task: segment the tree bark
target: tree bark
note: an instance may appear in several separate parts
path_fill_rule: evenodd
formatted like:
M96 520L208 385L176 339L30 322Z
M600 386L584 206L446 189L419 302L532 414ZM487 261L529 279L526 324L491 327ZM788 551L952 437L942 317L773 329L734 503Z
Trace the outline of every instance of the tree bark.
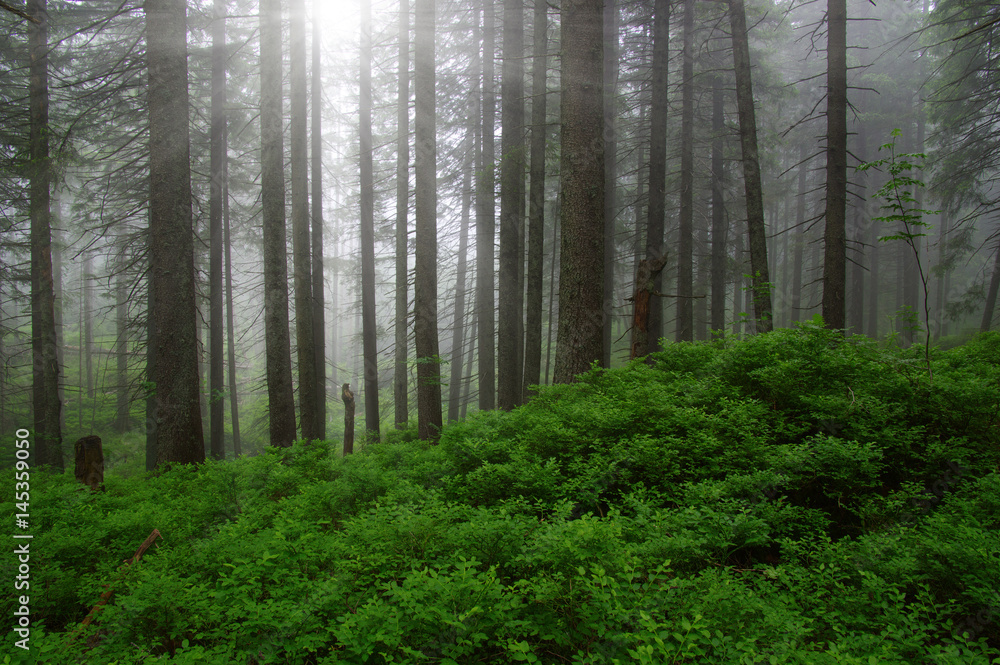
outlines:
M564 0L562 8L561 42L563 46L562 63L561 145L562 203L559 306L559 326L555 367L555 383L568 383L602 357L603 306L604 178L603 105L603 2L599 0Z
M31 274L32 296L31 301L34 428L35 443L34 460L37 465L48 465L59 471L63 471L61 420L61 403L58 392L59 374L55 320L55 300L52 258L50 197L52 177L48 136L48 46L47 37L48 20L46 0L27 0L26 11L33 21L28 27L30 60L29 71L29 182L31 238Z
M846 35L847 13L846 0L828 0L827 7L828 40L827 53L827 166L822 315L827 327L833 329L845 329L846 253L847 140L847 74Z
M479 406L480 410L493 410L496 405L496 342L494 281L495 267L495 108L496 104L494 86L495 36L495 13L493 0L483 0L483 69L482 166L477 187L477 215L476 230L477 256L476 307L478 314L478 326Z
M374 205L373 149L372 136L372 97L371 74L372 51L371 8L370 0L362 0L361 7L360 102L360 234L362 265L362 333L364 372L365 422L367 437L377 442L380 437L378 391L378 361L376 332L375 292Z
M682 86L681 172L680 208L677 275L677 325L675 333L675 341L694 341L693 272L693 238L694 144L694 21L695 5L694 0L684 0Z
M616 0L606 0L604 10L604 62L603 66L604 104L605 178L604 231L604 266L603 297L605 313L602 336L602 367L610 368L612 362L614 294L615 232L617 212L617 82L619 73L618 52L618 6ZM535 0L543 4L542 0Z
M659 262L667 250L664 245L666 160L669 52L670 0L655 0L654 6L650 128L648 204L647 208L646 261ZM660 340L664 335L662 304L658 302L650 308L648 334L649 346L640 356L658 349ZM653 290L662 292L662 271L654 279Z
M233 438L233 457L239 457L242 452L239 422L236 355L235 347L236 341L234 326L234 310L230 223L228 155L224 153L223 160L223 228L224 236L223 240L225 261L226 317L228 348L228 372L231 422ZM228 145L228 129L226 129L226 139L224 143Z
M345 409L345 413L343 443L343 457L353 453L355 421L355 400L354 395L351 391L349 382L342 385L342 399Z
M740 129L747 210L748 234L751 268L751 289L756 332L761 333L770 332L773 322L767 254L762 185L759 162L756 125L747 29L743 0L730 0L730 8L736 82L737 101Z
M285 188L283 166L283 145L281 47L281 0L261 0L260 14L261 124L262 155L261 164L265 309L265 335L271 445L287 447L295 440L295 416L291 364L288 304L285 204Z
M437 321L436 155L435 114L435 0L415 0L414 60L415 96L415 221L416 225L414 325L418 388L418 431L421 439L436 441L442 427L442 408L441 377Z
M115 285L116 339L116 413L114 430L119 433L127 432L129 425L129 411L128 378L127 374L128 362L127 350L128 346L127 296L128 292L124 271L125 267L124 260L119 259L116 266ZM119 248L118 253L124 252L124 248Z
M399 12L399 39L397 105L397 154L396 187L395 258L395 327L394 374L393 388L395 425L397 429L406 428L408 421L407 350L409 312L408 301L408 268L409 130L409 0L401 0Z
M522 402L531 395L530 386L541 384L541 361L542 333L545 182L545 154L547 129L546 118L547 106L546 102L548 30L547 13L548 5L546 0L534 0L531 129L529 189L530 199L528 229L528 254L525 340L524 351L524 371L522 387Z
M326 347L324 261L323 172L322 104L321 22L316 16L313 22L311 101L312 106L311 149L311 195L312 199L311 220L312 316L316 390L315 434L318 439L326 439L327 396L326 363ZM314 12L318 12L320 1L316 0L314 4Z
M472 186L472 175L474 160L475 127L477 115L474 103L470 103L471 108L469 113L470 125L467 129L462 185L460 231L455 291L454 322L452 333L451 358L451 369L449 387L448 422L455 421L459 418L460 399L464 367L464 352L465 312L467 258Z
M225 323L223 319L223 223L224 163L226 151L225 113L226 95L226 0L214 0L212 30L212 51L210 129L210 267L209 273L210 299L210 348L209 353L210 451L213 459L223 459L225 455L224 436L224 359L223 338Z
M993 313L996 307L997 297L1000 290L1000 242L998 242L996 255L991 278L986 299L980 330L985 332L991 329Z
M201 415L195 292L194 247L190 169L187 72L186 7L184 0L145 0L147 34L150 177L150 202L152 315L155 328L155 363L150 374L155 387L157 440L156 466L203 462L205 455Z
M712 186L711 249L711 331L722 336L725 332L726 258L726 237L728 229L726 224L724 203L725 180L723 148L724 128L724 94L722 77L716 74L713 78L713 112L712 127L713 135L711 151Z

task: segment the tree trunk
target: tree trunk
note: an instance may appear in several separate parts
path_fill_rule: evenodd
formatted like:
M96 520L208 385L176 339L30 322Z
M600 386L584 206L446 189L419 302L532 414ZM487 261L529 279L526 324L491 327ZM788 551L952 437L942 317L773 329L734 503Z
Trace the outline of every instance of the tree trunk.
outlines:
M408 303L408 259L409 129L409 0L401 0L399 12L399 29L397 116L396 220L395 227L395 326L394 379L393 385L395 425L397 429L406 428L408 421L407 350L409 310Z
M354 395L351 391L349 382L342 385L342 400L344 403L345 413L343 443L343 457L353 453L355 421L355 400Z
M553 255L550 262L550 282L548 312L548 320L546 349L545 380L547 384L551 381L550 367L553 347L553 332L555 328L556 312L555 308L556 298L556 270L558 261L557 256L559 233L559 225L558 221L560 216L558 198L556 202L556 210L553 217L551 247Z
M603 66L604 100L605 178L604 231L604 270L603 297L605 312L602 339L602 367L610 368L612 362L614 294L615 233L617 209L617 126L617 81L619 73L618 52L618 8L616 0L606 0L604 10L604 62ZM535 0L539 4L546 5L542 0ZM539 97L535 91L535 101Z
M312 111L311 146L311 194L312 198L311 217L312 318L313 326L313 341L315 358L316 408L315 417L316 435L318 439L326 439L327 385L326 375L324 254L323 181L322 99L321 54L321 20L313 19L313 36L311 96ZM314 4L314 12L319 9L320 1L316 0Z
M418 389L418 431L421 439L436 441L442 427L441 377L437 321L437 274L435 84L435 0L416 0L415 7L414 59L415 97L415 218L416 226L414 326Z
M210 376L209 383L210 405L210 450L213 459L223 459L225 455L224 438L224 359L223 338L225 323L223 319L223 213L225 144L226 100L226 0L214 0L213 12L212 39L210 166L210 273L209 277L210 295Z
M713 79L713 117L712 124L713 136L711 152L712 184L711 258L711 330L721 336L725 331L726 257L726 237L727 233L724 204L725 180L723 146L724 130L724 94L722 76L716 75Z
M465 311L467 258L472 184L471 180L474 161L475 126L477 117L476 104L472 102L469 114L471 121L467 130L462 182L460 231L456 277L454 315L454 323L452 333L451 358L451 369L449 387L448 422L455 421L459 418L461 388L463 376L464 346L464 319Z
M364 374L365 418L367 437L377 442L380 437L378 391L378 358L376 333L374 219L374 185L373 166L371 69L372 57L371 0L362 0L361 7L360 101L360 224L360 234L362 265L362 331Z
M662 260L666 250L664 245L666 157L668 98L669 42L670 0L655 0L654 10L650 129L648 205L647 210L646 261L655 262ZM649 348L639 354L644 355L659 348L659 341L664 335L662 304L658 302L651 306L649 314ZM662 272L654 278L653 291L662 292Z
M483 93L482 166L477 187L477 228L476 232L477 256L476 308L478 313L479 381L479 410L493 410L496 405L496 344L494 279L495 269L495 105L494 79L495 41L495 13L493 0L485 0L483 8Z
M827 83L827 166L822 313L826 326L832 329L845 329L846 253L847 137L847 74L846 35L847 13L846 0L828 0L827 7L828 40L827 55L828 62Z
M603 319L604 170L603 115L603 2L599 0L565 0L562 6L562 111L561 158L562 193L559 310L559 326L555 364L555 383L568 383L601 358Z
M223 241L225 262L226 314L228 349L228 372L231 421L233 439L233 456L238 457L242 454L238 409L237 371L235 346L233 285L231 247L230 224L228 154L223 154L223 226L224 236ZM228 144L228 129L226 129L226 139L223 144Z
M150 374L155 387L157 439L156 466L203 462L205 455L201 415L196 314L194 256L188 113L186 24L186 8L184 0L146 0L147 39L150 178L150 202L152 314L155 328L155 363Z
M290 0L290 149L291 205L293 236L293 265L299 392L301 438L309 440L318 439L317 406L316 356L314 340L311 263L311 235L308 196L309 187L308 178L307 101L305 0Z
M83 309L84 313L83 348L86 377L86 394L88 399L95 399L93 360L94 335L93 330L94 308L94 272L92 251L85 251L84 255L82 284L83 288Z
M772 312L767 254L762 185L759 163L756 125L747 30L743 0L730 0L730 8L736 82L737 102L742 150L751 269L751 286L753 305L753 315L758 333L769 332L772 328Z
M694 141L693 137L694 127L694 22L695 0L684 0L683 39L681 157L681 179L677 279L677 327L675 333L675 341L694 341L693 275L693 241Z
M524 303L523 292L519 287L519 276L523 269L523 254L518 251L523 222L519 214L523 195L524 167L524 132L523 123L524 109L523 60L524 56L523 33L523 0L504 0L503 45L503 66L501 86L501 123L502 127L500 175L500 191L498 349L498 406L508 411L521 403L522 376L518 369L518 357L521 352L518 341L522 335Z
M985 332L991 329L993 313L996 307L997 297L1000 290L1000 242L997 243L997 251L991 278L984 309L980 330Z
M546 124L547 34L547 0L534 0L533 50L530 164L529 188L530 200L528 231L528 251L526 315L522 401L530 397L530 386L541 384L541 351L542 335L545 175Z
M295 441L295 416L291 364L288 303L284 173L283 168L283 145L281 47L281 0L261 0L260 14L261 124L261 166L265 308L265 335L271 445L287 447Z
M116 265L115 286L116 340L116 412L114 430L120 434L129 430L129 403L127 370L128 366L128 323L127 319L128 289L124 272L125 262L120 258ZM117 249L119 253L124 252L124 247Z

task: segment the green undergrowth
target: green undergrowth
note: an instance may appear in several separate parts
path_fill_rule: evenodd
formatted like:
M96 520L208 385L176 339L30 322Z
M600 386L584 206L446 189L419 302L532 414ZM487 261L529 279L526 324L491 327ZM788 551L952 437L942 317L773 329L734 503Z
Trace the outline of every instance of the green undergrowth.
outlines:
M342 460L318 441L247 458L146 476L108 476L103 492L90 492L66 476L33 475L31 503L30 653L14 647L15 633L6 636L2 662L79 663L601 663L1000 664L1000 334L984 334L955 349L934 353L932 381L919 351L883 349L869 340L806 326L738 341L674 345L644 361L616 370L593 369L574 384L542 389L531 403L510 413L481 413L446 428L437 447L406 440L406 434ZM9 553L0 559L4 579L3 614L12 622L17 561ZM136 565L119 568L154 528L163 536ZM115 592L87 629L77 629L107 588ZM16 513L8 492L2 510Z

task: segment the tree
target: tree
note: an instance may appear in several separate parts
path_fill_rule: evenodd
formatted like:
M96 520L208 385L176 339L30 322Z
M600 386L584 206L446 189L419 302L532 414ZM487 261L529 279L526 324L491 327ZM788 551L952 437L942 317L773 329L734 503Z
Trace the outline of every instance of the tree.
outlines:
M617 211L616 193L617 175L617 80L619 75L618 48L618 4L616 0L606 0L604 10L604 108L605 156L604 257L604 273L603 294L604 306L608 314L604 319L602 342L602 366L610 368L613 339L613 316L609 315L613 311L614 293L615 231ZM534 142L531 162L534 168ZM536 4L546 5L542 0L536 0ZM536 101L539 93L535 92L534 96Z
M260 0L261 138L261 183L265 308L265 337L271 444L286 447L295 441L295 418L289 333L285 210L285 190L283 166L281 43L281 0Z
M362 303L365 407L366 428L368 435L377 441L379 437L378 365L376 338L375 299L374 201L374 187L372 146L371 73L372 48L371 43L371 0L362 0L361 11L360 98L360 204L360 235L362 262Z
M562 7L561 42L562 46L561 159L562 188L561 193L561 251L559 301L559 323L554 379L558 383L568 383L602 356L603 302L604 182L603 100L603 2L599 0L564 0Z
M395 329L394 380L393 384L395 425L397 429L406 428L408 420L407 359L408 299L408 255L409 145L409 0L401 0L399 11L399 39L397 105L397 155L396 188L395 255Z
M312 302L313 342L315 358L316 407L315 420L315 433L318 439L326 439L326 375L324 266L323 167L322 103L321 50L321 22L317 17L313 23L313 38L311 95L312 111L311 143L312 175L311 237L312 255ZM318 9L319 1L314 3L314 12Z
M523 333L523 292L519 287L519 278L524 266L523 255L519 251L523 222L520 215L524 195L523 62L524 53L523 34L523 0L504 0L503 47L503 66L501 88L501 128L499 267L498 275L499 293L497 358L498 364L498 407L508 411L521 403L522 379L519 358L522 351L519 343Z
M545 183L546 120L547 58L547 0L534 0L531 127L529 191L530 197L528 228L528 263L526 279L527 287L526 317L522 401L529 395L529 386L541 383L542 308Z
M769 332L772 327L771 287L768 267L762 184L760 171L756 123L745 12L743 0L730 0L730 10L736 80L737 105L738 109L746 201L751 270L751 285L756 330L760 333Z
M211 179L210 188L210 352L209 383L210 405L210 450L213 459L223 459L225 454L224 441L224 417L225 401L223 397L224 378L223 335L225 323L223 319L223 213L225 144L226 66L226 0L213 0L211 93L210 168Z
M694 337L693 276L694 159L694 20L695 5L694 0L684 0L682 86L681 171L680 208L677 275L677 325L675 333L675 341L692 341Z
M653 264L660 262L665 252L664 240L667 121L668 99L667 94L669 51L669 0L656 0L654 5L650 129L648 205L647 213L646 260ZM657 348L663 335L662 307L657 300L648 309L648 349L633 350L642 356ZM653 278L652 291L662 292L662 273L656 272Z
M845 295L846 291L846 210L847 188L847 51L846 36L847 14L846 0L828 0L827 7L827 135L826 200L822 313L826 326L833 329L844 329L846 325Z
M495 129L494 55L495 46L494 25L494 5L492 0L485 0L483 5L482 88L483 99L482 132L482 163L477 184L476 203L476 302L478 325L479 410L492 410L496 404L496 352L494 280L495 205L495 173L494 169L495 151L494 135Z
M436 153L435 120L435 0L415 0L414 60L415 96L415 218L416 232L414 292L415 296L414 319L415 346L417 370L418 433L422 440L436 440L442 427L441 378L437 322Z
M719 335L724 334L725 327L726 261L726 242L727 228L725 216L725 179L723 146L724 112L723 80L721 75L717 74L713 78L712 92L713 96L711 163L712 181L711 224L711 330Z
M197 349L194 255L188 109L186 24L186 3L182 0L147 0L144 5L147 33L150 189L150 312L155 330L155 362L149 374L155 387L157 443L156 466L203 462L205 457L201 415Z

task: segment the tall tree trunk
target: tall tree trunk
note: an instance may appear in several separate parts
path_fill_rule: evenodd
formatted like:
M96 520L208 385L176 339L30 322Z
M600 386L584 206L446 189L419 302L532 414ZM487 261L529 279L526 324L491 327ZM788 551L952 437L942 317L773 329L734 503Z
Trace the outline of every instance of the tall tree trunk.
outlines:
M414 326L418 389L418 431L421 439L437 441L442 425L441 373L438 341L437 312L436 164L435 107L435 0L415 0L414 62L415 106L415 220L416 226Z
M210 376L209 383L210 405L210 450L213 459L223 459L225 455L224 438L224 418L225 402L223 393L224 379L223 335L225 323L223 319L223 213L225 144L226 104L226 0L214 0L213 11L212 36L210 167L210 273L209 277L210 295Z
M291 364L288 306L285 200L283 161L281 10L280 0L260 0L261 135L262 148L261 161L263 248L265 304L265 338L271 445L287 447L295 441L295 416Z
M152 386L153 379L153 369L156 363L157 336L154 318L154 304L152 282L152 236L151 229L146 238L149 244L147 253L150 257L149 268L147 272L146 315L146 361L145 378L147 385ZM147 471L153 471L157 463L157 403L155 389L149 388L147 392L145 402L145 465ZM81 404L80 415L80 426L83 427L83 410Z
M742 332L744 316L746 312L743 306L743 296L745 263L744 250L744 241L742 231L737 224L733 234L734 242L734 286L733 309L733 333L738 337Z
M495 267L495 110L496 105L494 79L495 61L495 12L493 0L483 0L483 71L482 166L477 187L477 226L476 233L477 253L476 304L479 326L478 334L479 398L479 410L493 410L496 405L496 342L494 281Z
M308 195L307 84L306 61L306 31L305 0L290 0L290 149L291 205L293 236L293 265L295 305L301 437L307 440L317 439L321 428L317 420L318 400L316 374L316 357L314 341L311 259L311 236Z
M409 311L408 302L408 261L409 139L409 0L400 0L399 19L398 83L397 96L397 150L395 248L395 327L394 380L393 384L395 425L397 429L405 428L408 422L407 349Z
M790 315L792 321L800 321L802 313L801 308L803 257L806 231L804 226L806 213L806 189L808 172L806 162L806 145L800 143L798 175L798 191L796 198L795 231L793 245L792 271L790 281L791 294Z
M526 317L522 401L530 396L529 386L541 384L542 311L543 305L543 257L544 235L546 123L547 37L547 13L548 5L546 0L534 0L533 51L530 163L529 189L530 197L528 232L528 252Z
M604 62L603 67L604 97L605 179L604 234L604 269L603 298L605 312L602 341L602 366L609 368L612 362L614 293L615 233L617 209L616 193L617 185L617 82L619 72L618 53L618 6L616 0L606 0L604 10ZM537 4L546 5L542 0L536 0ZM533 96L538 99L536 91Z
M684 0L683 39L681 159L680 215L677 272L677 327L675 333L675 341L692 341L694 337L693 276L693 243L694 139L694 22L695 0Z
M95 400L94 374L93 370L94 342L93 324L94 316L94 277L93 256L91 251L86 251L84 255L83 270L83 301L84 319L83 342L82 347L83 351L86 376L86 394L88 399Z
M561 133L562 219L559 303L559 326L555 366L555 383L567 383L589 368L591 363L601 358L603 319L604 170L603 119L603 0L565 0L562 6L562 74Z
M63 471L61 420L61 404L58 393L59 375L55 320L55 301L51 249L51 223L50 200L52 172L49 154L48 129L48 50L47 35L48 21L46 0L27 0L27 14L38 21L29 24L30 78L29 82L30 148L29 184L31 233L31 300L34 433L35 438L34 459L36 465L48 465L59 471Z
M518 342L523 330L523 292L519 287L519 275L523 270L523 254L518 251L523 222L519 214L523 198L524 160L523 11L523 0L503 0L504 13L503 32L503 66L501 86L501 137L500 190L498 349L498 406L508 411L521 403L522 376L518 369L518 357L521 351Z
M118 248L119 258L116 265L115 284L116 343L116 413L114 430L119 433L125 433L129 427L129 405L127 369L128 365L128 323L127 319L128 289L126 282L124 257L120 255L125 251L124 247Z
M545 380L548 385L551 379L550 367L553 347L553 331L555 327L555 321L556 285L557 281L556 276L559 225L558 221L560 216L558 199L553 217L551 246L553 255L550 262L550 281L548 311L548 322L546 347Z
M374 223L374 184L373 167L371 67L372 57L371 0L362 0L361 7L360 101L360 205L360 234L362 265L362 333L364 372L365 418L367 437L377 442L380 437L380 420L378 396L378 361L376 331Z
M157 467L174 463L198 463L204 461L205 454L201 415L196 314L188 108L186 26L186 3L182 0L145 0L147 36L150 179L150 202L152 315L155 327L156 359L151 374L156 400L157 448Z
M650 129L648 205L647 210L646 259L652 263L661 262L666 251L664 234L665 214L666 148L667 134L670 0L655 0L654 7ZM654 301L650 307L648 319L648 350L633 350L641 356L659 348L659 341L664 335L662 302ZM654 277L652 291L662 292L662 271Z
M477 316L474 309L472 313L472 318L470 326L468 350L465 358L464 365L466 369L466 374L463 379L459 419L463 421L466 417L472 380L472 367L474 359L475 345L477 330Z
M947 255L949 214L945 203L939 215L938 263L938 277L936 285L936 313L938 333L939 338L947 335L947 325L945 316L946 298L947 291L945 287L948 273L947 266Z
M322 112L321 22L318 18L319 0L315 0L313 6L316 13L313 23L311 102L312 107L311 150L311 197L312 301L313 342L315 355L316 409L315 418L317 439L326 439L327 404L325 300L324 267L323 162Z
M726 237L727 233L724 204L725 179L723 147L724 128L724 94L722 76L716 75L713 79L713 115L712 124L713 136L711 152L712 184L711 255L711 331L721 335L725 332L726 257Z
M468 242L472 186L471 177L474 160L475 126L478 115L473 107L470 111L471 126L467 130L462 185L460 231L456 277L454 316L454 324L452 329L451 368L449 388L448 421L455 421L459 419L460 398L464 367L464 324L466 290Z
M847 9L846 0L828 0L827 7L828 40L827 53L827 166L822 313L826 326L832 329L845 329L846 253L847 136L847 74L846 37Z
M743 0L730 0L730 10L736 80L737 103L740 128L747 212L748 235L751 267L751 285L753 305L753 315L758 333L770 332L773 322L767 254L762 185L759 163L756 125L747 30Z
M1000 242L998 242L996 256L986 299L980 330L985 332L991 329L993 313L996 307L997 297L1000 290Z
M236 340L234 326L234 310L230 223L228 154L223 154L223 240L225 264L226 314L228 357L228 376L232 432L233 436L233 457L239 457L242 452L238 410L238 400L236 354L235 348ZM224 127L226 138L223 143L228 145L228 128Z

